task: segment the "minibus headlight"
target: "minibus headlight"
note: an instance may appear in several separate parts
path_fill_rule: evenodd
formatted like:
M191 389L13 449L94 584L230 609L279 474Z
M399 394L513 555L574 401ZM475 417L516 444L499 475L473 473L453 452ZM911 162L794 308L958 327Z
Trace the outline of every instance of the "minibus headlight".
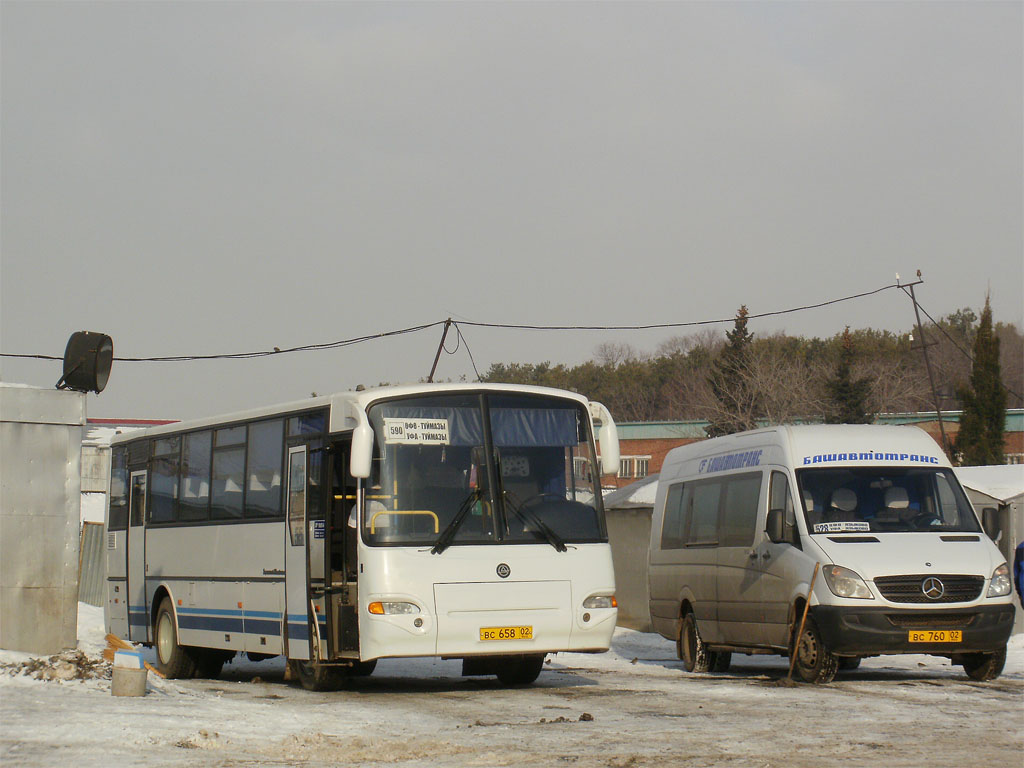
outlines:
M1001 597L1010 594L1011 588L1010 572L1006 562L993 571L986 597Z
M588 609L609 608L613 608L617 607L617 599L613 596L590 596L583 603L583 608Z
M846 598L871 599L873 595L861 577L853 570L836 565L828 565L823 568L823 574L830 590L838 597Z
M368 609L369 613L376 615L406 615L417 614L421 611L417 605L409 602L385 601L377 601L369 604Z

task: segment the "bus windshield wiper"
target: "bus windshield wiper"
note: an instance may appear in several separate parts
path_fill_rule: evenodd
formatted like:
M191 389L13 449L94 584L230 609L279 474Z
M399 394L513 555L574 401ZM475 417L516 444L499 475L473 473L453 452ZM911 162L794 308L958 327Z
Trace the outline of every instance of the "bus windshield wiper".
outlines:
M529 525L533 526L558 552L567 552L567 547L563 539L535 513L517 502L514 495L505 490L505 496L507 503L507 507L511 509L516 516Z
M479 489L473 489L462 503L456 515L441 533L431 549L431 554L440 554L449 547L463 521L471 509L475 501L480 498L480 493Z

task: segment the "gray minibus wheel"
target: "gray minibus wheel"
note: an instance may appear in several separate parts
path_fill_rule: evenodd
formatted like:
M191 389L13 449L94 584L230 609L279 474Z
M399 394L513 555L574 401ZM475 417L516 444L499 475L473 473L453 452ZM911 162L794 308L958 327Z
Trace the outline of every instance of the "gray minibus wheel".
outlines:
M831 682L834 678L838 668L838 659L826 646L812 618L808 617L802 634L795 644L794 652L796 656L794 666L794 670L800 679L805 682L822 684Z
M692 611L688 611L684 616L681 623L677 640L677 652L682 661L687 672L704 673L709 671L711 664L710 654L700 636L695 617Z
M962 665L968 677L977 681L990 681L998 678L1004 668L1006 656L1006 646L993 653L984 653L968 654L963 657Z

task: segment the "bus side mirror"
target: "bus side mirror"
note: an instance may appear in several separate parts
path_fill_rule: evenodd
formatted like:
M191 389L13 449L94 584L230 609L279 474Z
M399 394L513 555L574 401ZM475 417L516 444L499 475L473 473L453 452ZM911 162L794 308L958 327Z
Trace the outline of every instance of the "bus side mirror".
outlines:
M589 406L592 419L600 420L601 425L598 435L599 449L601 456L601 464L602 474L618 474L620 453L616 426L609 411L603 404L596 402L590 402Z
M781 509L773 509L768 512L765 529L769 540L775 543L786 543L787 539L785 533L785 510Z
M998 510L995 508L987 507L982 509L982 519L983 529L987 536L994 541L999 537L1001 529Z
M364 479L369 478L371 473L374 433L368 421L365 411L362 410L353 402L350 406L350 415L356 419L357 423L353 431L350 453L350 474L353 478Z

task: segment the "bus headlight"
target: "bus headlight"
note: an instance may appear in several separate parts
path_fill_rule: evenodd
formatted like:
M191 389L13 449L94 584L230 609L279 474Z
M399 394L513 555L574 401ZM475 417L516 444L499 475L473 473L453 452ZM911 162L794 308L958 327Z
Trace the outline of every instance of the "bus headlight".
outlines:
M1011 590L1011 583L1009 569L1006 562L993 571L987 593L987 597L999 597L1008 595Z
M613 596L599 596L595 595L587 598L583 603L583 608L588 609L609 608L613 608L617 607L617 599Z
M871 599L873 595L861 577L853 570L836 565L828 565L822 569L827 585L834 595L844 598Z
M369 613L376 615L410 615L419 613L420 609L416 604L407 602L387 601L376 601L369 604L368 609Z

